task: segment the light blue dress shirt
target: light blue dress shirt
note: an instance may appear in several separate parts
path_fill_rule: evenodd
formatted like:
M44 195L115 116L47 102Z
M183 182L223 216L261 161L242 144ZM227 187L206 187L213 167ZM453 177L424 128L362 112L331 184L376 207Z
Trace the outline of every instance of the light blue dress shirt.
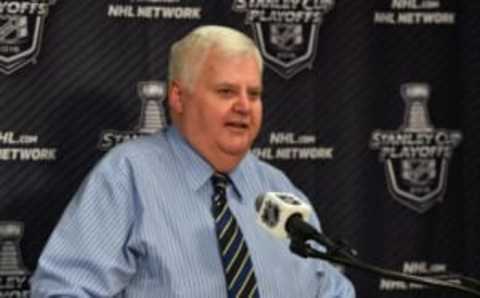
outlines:
M85 180L72 200L50 238L39 260L37 269L31 281L31 297L148 297L163 298L178 297L227 298L225 280L218 248L211 208L213 190L209 179L215 170L185 141L176 128L171 127L154 135L115 147L98 164ZM268 191L278 191L294 193L303 197L282 172L248 154L230 175L233 185L228 187L227 194L230 208L235 215L249 247L257 278L261 298L306 298L311 297L342 298L355 296L351 283L332 266L323 261L302 258L291 253L287 241L277 240L256 224L254 203L257 196Z

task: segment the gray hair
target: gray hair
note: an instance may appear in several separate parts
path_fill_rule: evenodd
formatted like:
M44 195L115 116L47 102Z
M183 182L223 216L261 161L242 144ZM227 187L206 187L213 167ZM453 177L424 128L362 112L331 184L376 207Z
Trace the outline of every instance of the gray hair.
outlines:
M180 80L184 81L189 89L192 89L200 67L206 58L208 51L212 48L219 48L224 54L231 55L241 55L250 54L254 56L260 68L260 73L263 73L263 60L259 51L252 39L243 33L232 28L214 25L208 25L204 26L200 26L172 45L170 52L168 71L168 85L170 86L172 81L176 80Z

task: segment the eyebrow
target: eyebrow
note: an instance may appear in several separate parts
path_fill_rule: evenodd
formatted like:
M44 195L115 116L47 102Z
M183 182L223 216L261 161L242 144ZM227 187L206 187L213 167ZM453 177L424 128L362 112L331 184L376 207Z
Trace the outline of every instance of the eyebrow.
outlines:
M237 88L239 87L238 84L234 83L226 82L221 82L217 83L214 83L213 86L218 87L222 87ZM261 85L257 85L259 86L247 86L248 91L249 90L262 91L263 89Z

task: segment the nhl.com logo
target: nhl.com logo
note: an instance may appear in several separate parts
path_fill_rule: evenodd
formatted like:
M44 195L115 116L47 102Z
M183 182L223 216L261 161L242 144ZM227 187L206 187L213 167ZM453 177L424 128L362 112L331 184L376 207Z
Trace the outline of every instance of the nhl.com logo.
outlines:
M405 103L404 121L398 130L376 130L372 133L370 141L370 148L379 151L379 159L384 165L388 188L393 198L402 204L420 213L426 212L436 204L442 201L446 189L449 163L453 155L454 148L458 146L462 139L461 131L442 129L435 129L430 120L427 103L430 96L430 86L424 83L406 83L401 86L401 94Z
M278 74L286 79L291 78L305 68L312 68L317 50L319 30L327 13L333 9L335 0L278 0L274 1L252 0L234 0L232 7L233 12L246 13L245 23L250 25L253 31L255 39L265 61L266 65Z
M30 1L0 1L0 72L7 75L11 74L21 68L30 63L35 63L40 50L45 23L50 7L56 3L56 0L32 0Z
M163 103L166 97L166 86L164 82L158 81L144 81L137 84L137 91L142 103L140 119L139 123L135 129L130 131L120 131L111 129L103 131L100 138L97 148L103 151L106 151L118 144L135 139L141 136L152 134L166 126L166 115L163 107Z

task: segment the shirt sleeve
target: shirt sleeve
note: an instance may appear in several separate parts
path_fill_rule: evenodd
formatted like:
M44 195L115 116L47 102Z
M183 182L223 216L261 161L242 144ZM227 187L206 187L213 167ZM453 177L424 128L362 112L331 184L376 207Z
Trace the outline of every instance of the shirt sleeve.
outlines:
M131 245L134 241L132 232L136 210L134 189L126 172L119 162L106 158L92 172L83 183L60 219L40 257L37 268L31 280L31 293L33 297L111 297L122 291L136 270L135 252Z
M318 292L316 297L323 298L355 298L356 296L354 288L350 280L328 261L317 259L311 260L318 263L317 267L318 283ZM320 231L322 231L320 221L314 211L314 213L310 219L310 223ZM316 243L312 243L312 246L317 250L325 252L326 248ZM308 201L304 194L299 190L297 189L298 194L303 198Z
M319 283L318 292L316 297L321 298L355 298L356 296L354 288L351 282L341 273L337 269L327 262L322 262L322 269L317 272L319 276Z
M323 298L355 298L355 290L350 280L328 261L317 259L313 259L312 262L317 262L318 290L316 297ZM314 213L309 222L320 231L322 231L318 217ZM325 252L327 248L316 243L312 243L312 246L317 250Z

